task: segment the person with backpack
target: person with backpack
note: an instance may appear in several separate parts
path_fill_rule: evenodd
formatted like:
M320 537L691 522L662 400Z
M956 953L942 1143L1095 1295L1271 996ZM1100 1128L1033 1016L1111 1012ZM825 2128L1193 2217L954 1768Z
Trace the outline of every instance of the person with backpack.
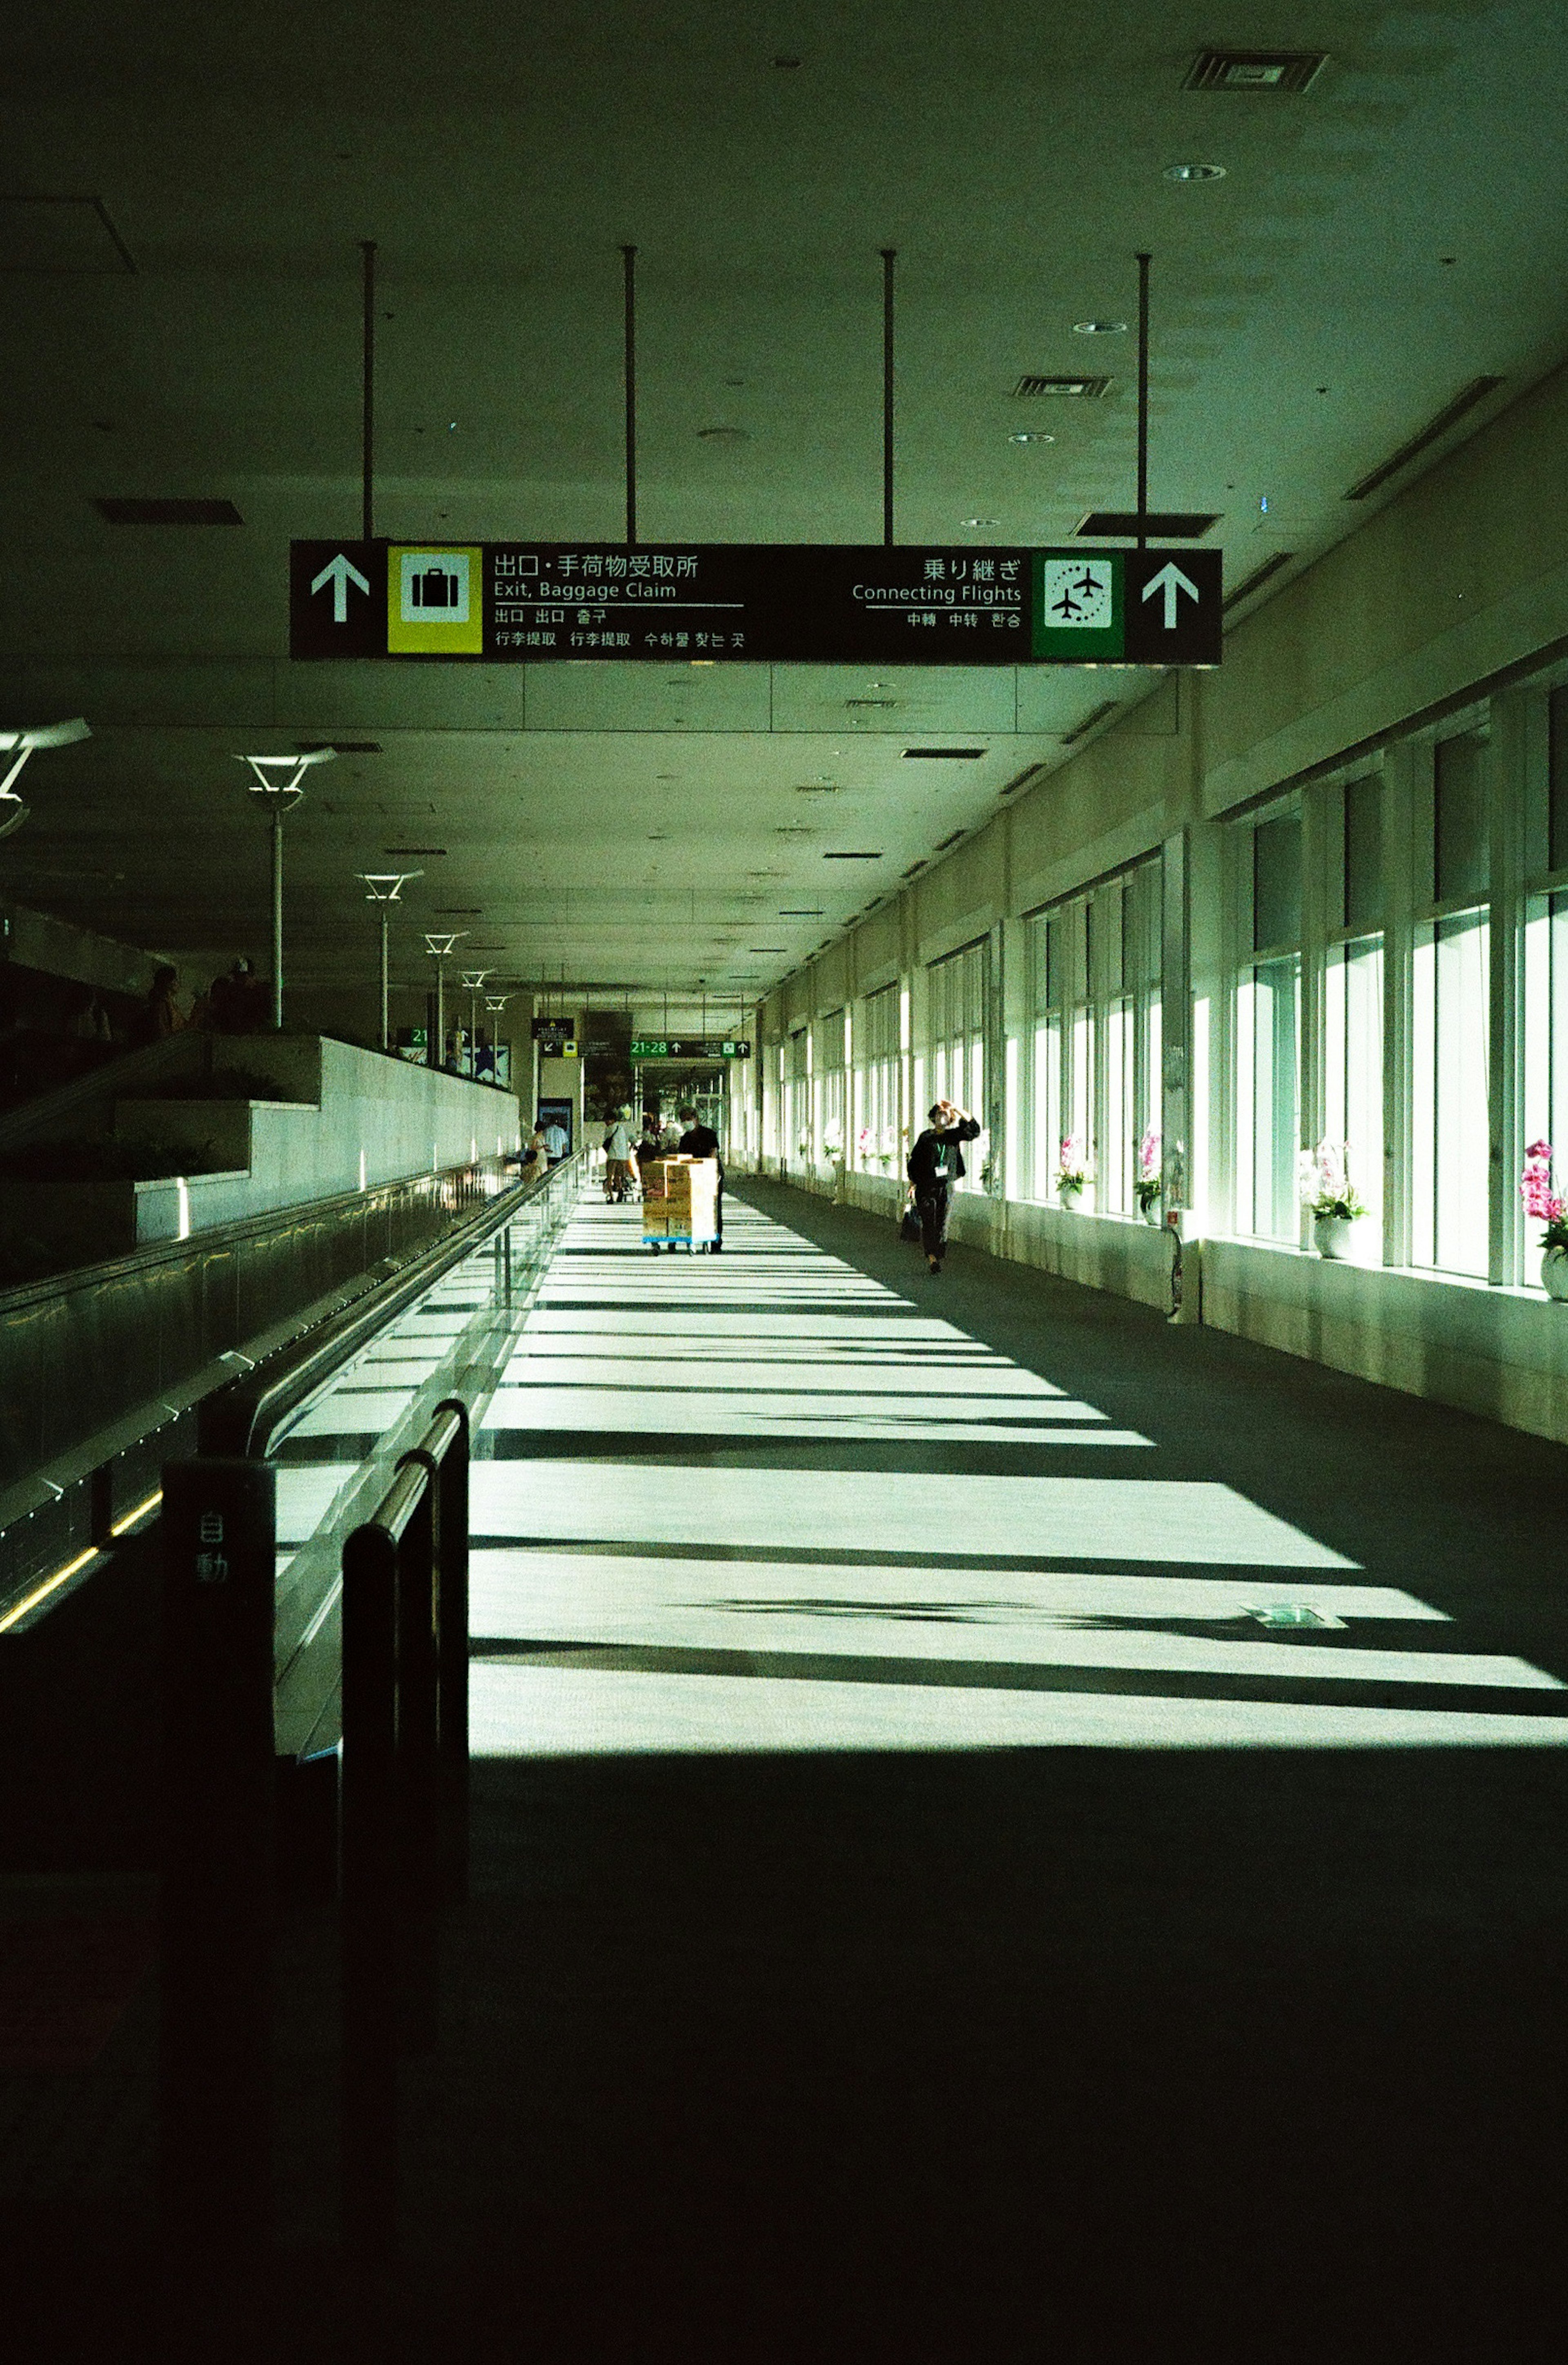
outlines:
M920 1225L921 1241L931 1273L941 1272L952 1185L967 1172L960 1146L978 1138L981 1129L978 1120L944 1099L932 1106L927 1128L918 1136L909 1153L906 1169Z

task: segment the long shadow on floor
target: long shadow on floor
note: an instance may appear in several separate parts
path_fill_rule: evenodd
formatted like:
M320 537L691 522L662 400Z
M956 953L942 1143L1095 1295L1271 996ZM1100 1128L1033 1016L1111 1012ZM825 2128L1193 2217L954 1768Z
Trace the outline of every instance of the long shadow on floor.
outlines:
M1568 1762L1540 1754L1042 1752L489 1764L476 1770L476 1898L453 1942L449 2042L416 2079L409 2109L409 2355L456 2320L475 2340L510 2326L517 2355L737 2359L807 2357L1526 2356L1557 2271L1563 2189L1562 1830Z

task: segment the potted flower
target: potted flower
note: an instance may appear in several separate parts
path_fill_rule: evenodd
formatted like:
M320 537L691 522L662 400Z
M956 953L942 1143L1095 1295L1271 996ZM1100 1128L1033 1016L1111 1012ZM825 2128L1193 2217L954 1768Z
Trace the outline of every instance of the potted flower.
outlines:
M1084 1142L1077 1135L1062 1138L1059 1144L1057 1189L1060 1205L1069 1212L1078 1212L1091 1178Z
M1137 1147L1134 1191L1139 1211L1146 1223L1157 1226L1160 1223L1160 1204L1162 1190L1161 1155L1161 1135L1149 1128L1144 1134Z
M1348 1176L1349 1145L1322 1139L1314 1150L1301 1153L1301 1195L1314 1220L1314 1241L1319 1254L1327 1261L1352 1261L1352 1226L1367 1210Z
M1560 1301L1568 1300L1568 1200L1554 1189L1552 1171L1553 1150L1550 1143L1540 1139L1528 1147L1519 1188L1526 1214L1543 1222L1541 1283L1549 1295Z

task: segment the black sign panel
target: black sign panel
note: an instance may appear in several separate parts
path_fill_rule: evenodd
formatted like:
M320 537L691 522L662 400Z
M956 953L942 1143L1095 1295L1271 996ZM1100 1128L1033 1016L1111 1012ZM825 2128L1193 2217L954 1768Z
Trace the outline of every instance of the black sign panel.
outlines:
M1206 666L1218 662L1222 635L1222 554L1215 550L1163 551L1128 552L1125 558L1125 662L1144 665Z
M386 544L362 542L296 541L290 546L290 654L297 658L386 656L387 644Z
M633 1061L670 1059L749 1059L753 1053L750 1039L742 1037L708 1037L694 1038L632 1038L629 1054Z
M688 663L775 662L845 665L1215 664L1220 659L1220 554L911 545L623 545L501 543L468 544L308 542L291 546L291 655L301 658L369 656L520 663L606 659Z

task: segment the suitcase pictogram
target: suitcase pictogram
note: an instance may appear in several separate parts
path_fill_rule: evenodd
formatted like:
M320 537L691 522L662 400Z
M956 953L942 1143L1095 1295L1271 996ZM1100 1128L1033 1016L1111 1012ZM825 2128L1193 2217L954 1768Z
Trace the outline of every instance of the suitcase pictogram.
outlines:
M421 573L413 575L409 582L410 606L422 609L456 609L460 604L460 577L456 573L433 564Z

